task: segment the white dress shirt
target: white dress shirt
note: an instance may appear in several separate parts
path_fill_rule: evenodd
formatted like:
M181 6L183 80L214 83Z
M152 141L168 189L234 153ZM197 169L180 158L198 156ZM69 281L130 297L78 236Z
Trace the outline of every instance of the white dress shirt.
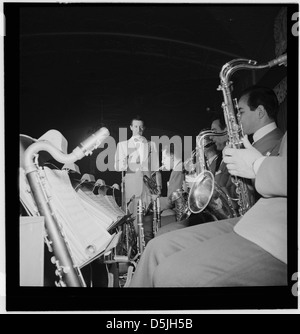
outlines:
M271 122L273 123L270 123L257 130L253 135L253 143L258 141L260 139L266 135L270 132L276 129L277 127L276 123L275 122Z

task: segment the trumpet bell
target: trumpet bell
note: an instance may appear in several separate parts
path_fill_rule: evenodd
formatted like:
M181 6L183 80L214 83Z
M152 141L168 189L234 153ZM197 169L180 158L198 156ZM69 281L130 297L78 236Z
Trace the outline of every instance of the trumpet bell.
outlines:
M189 193L188 202L188 206L190 211L195 214L202 212L207 206L210 201L213 194L214 188L214 178L211 172L206 170L199 174L196 179L193 183L191 189Z

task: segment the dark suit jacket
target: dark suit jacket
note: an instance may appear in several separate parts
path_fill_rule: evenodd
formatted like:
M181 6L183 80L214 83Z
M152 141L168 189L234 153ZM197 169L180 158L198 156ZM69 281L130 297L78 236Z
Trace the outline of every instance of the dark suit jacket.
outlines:
M182 168L182 163L181 163L177 166L176 170L172 170L169 180L169 184L168 188L167 197L169 197L172 193L178 189L181 189L183 184L184 178L184 174Z
M283 135L282 131L278 128L276 128L257 141L257 142L253 143L253 147L254 147L264 155L276 156L278 153L280 145ZM232 179L227 169L226 164L222 161L218 170L215 175L215 180L217 184L226 189L230 197L236 198L237 196L235 189L235 185L233 184ZM260 198L260 196L257 191L254 191L255 202ZM245 182L249 182L250 187L253 182L245 180Z
M277 128L267 134L256 142L253 143L253 147L257 149L261 153L264 155L271 156L277 156L279 151L280 146L283 135L282 131L278 128ZM255 202L262 196L255 190L254 193L255 198ZM254 180L252 180L252 184L254 185Z
M253 147L260 151L263 155L268 155L275 156L278 154L280 143L282 139L283 135L282 131L278 128L277 128L267 134L256 142L253 143Z

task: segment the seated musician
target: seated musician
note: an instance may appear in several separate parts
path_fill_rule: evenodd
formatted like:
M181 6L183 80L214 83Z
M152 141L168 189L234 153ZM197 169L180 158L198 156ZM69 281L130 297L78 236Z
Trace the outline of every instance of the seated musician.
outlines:
M246 137L243 141L246 149L235 149L226 147L223 153L225 163L230 174L252 179L255 179L255 186L261 197L249 211L242 217L188 227L158 236L149 242L139 262L129 287L204 287L241 286L276 286L287 285L287 144L287 138L285 133L281 143L278 156L264 156L250 144Z
M272 89L266 87L256 86L251 86L243 91L240 96L238 103L241 124L245 135L253 135L253 141L252 145L262 154L266 156L274 156L278 153L279 145L283 135L281 131L277 126L275 121L277 117L278 109L278 101L276 95ZM237 199L236 187L223 159L215 171L215 181L232 200L232 205L239 216L237 201L233 199ZM159 230L158 235L168 232L172 230L203 223L203 218L200 213L199 215L191 215L188 219L175 224L171 224ZM216 133L224 132L227 129L223 115L221 115L212 120L211 130ZM222 136L210 136L219 152L222 152L228 139L228 135ZM260 195L254 188L254 180L247 180L247 184L252 205L259 199Z
M213 142L211 138L205 138L204 150L204 154L206 159L207 165L208 170L212 172L213 176L219 168L219 166L222 160L222 156L221 152L218 151L216 146L214 142Z
M184 180L183 166L181 156L176 148L174 144L170 144L163 147L162 152L162 165L165 170L171 170L170 178L167 184L167 197L159 197L160 205L160 222L161 226L164 226L175 221L176 221L176 214L181 214L178 212L176 212L175 203L174 197L181 194L182 189ZM153 238L152 221L150 220L144 220L143 225L144 225L145 241L146 243ZM157 200L156 199L158 195L153 195L153 200Z
M283 134L277 126L275 121L277 117L278 109L278 101L276 95L272 89L266 87L256 86L250 86L241 93L238 103L238 109L240 121L244 134L253 136L253 141L252 145L264 155L277 155L279 144L282 138ZM226 166L222 160L219 174L217 171L215 178L216 182L221 186L226 188L230 188L228 183L229 175ZM224 117L220 117L212 122L211 129L216 132L227 130ZM212 139L215 143L219 151L222 151L226 144L226 141L220 137L213 136ZM230 195L234 196L232 191Z

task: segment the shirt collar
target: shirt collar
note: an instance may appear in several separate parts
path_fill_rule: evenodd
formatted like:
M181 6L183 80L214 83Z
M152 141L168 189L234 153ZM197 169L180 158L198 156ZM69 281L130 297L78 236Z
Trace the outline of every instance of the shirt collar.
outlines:
M134 143L135 145L139 142L144 142L144 137L139 135L135 135L137 136L133 136L130 138L130 142Z
M253 135L253 141L256 142L266 135L272 131L277 128L276 124L277 123L273 122L271 123L270 123L257 130Z

